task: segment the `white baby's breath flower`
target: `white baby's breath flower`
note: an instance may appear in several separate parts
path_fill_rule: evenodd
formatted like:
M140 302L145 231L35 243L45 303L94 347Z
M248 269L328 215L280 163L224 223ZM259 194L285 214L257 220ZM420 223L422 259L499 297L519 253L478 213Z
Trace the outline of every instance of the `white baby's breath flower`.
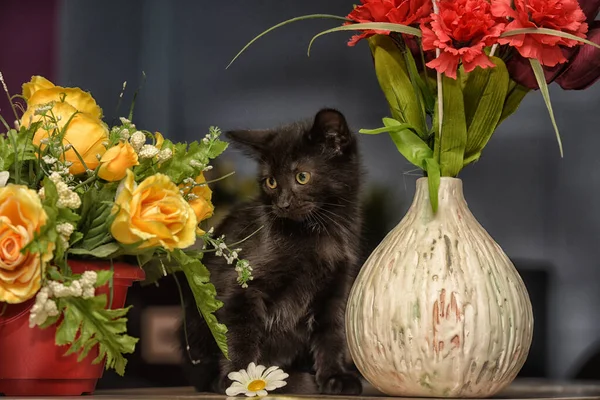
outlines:
M144 133L140 131L135 131L131 136L129 140L131 145L134 149L137 152L141 152L139 151L143 148L146 141L146 137Z
M45 191L44 187L43 187L39 189L38 194L41 200L45 200Z
M41 139L40 142L41 144L45 144L46 145L50 143L50 140L47 138L43 138L45 139Z
M204 165L198 161L196 160L191 160L190 163L191 166L195 168L204 169Z
M86 288L90 287L94 287L95 284L97 280L97 273L94 271L85 271L82 275L80 279L80 280L82 287Z
M161 150L158 155L157 160L160 163L162 163L172 158L173 154L172 150L168 148Z
M206 137L202 139L203 143L205 144L209 144L210 140L209 142L209 139Z
M50 155L46 155L42 157L42 159L46 164L51 165L55 164L58 160Z
M159 152L158 148L152 145L144 145L141 149L138 154L140 158L144 159L145 158L152 158L158 154Z
M93 287L87 287L83 289L82 298L86 299L91 298L95 296L95 287L91 286Z
M10 175L8 171L1 171L0 174L0 188L6 186L7 183Z
M255 365L255 363L250 363L247 368L239 371L230 373L227 377L234 382L226 390L227 396L236 396L240 394L244 394L248 397L259 396L266 396L268 392L283 387L288 383L284 380L290 376L278 367L274 366L267 368L261 365Z
M19 120L15 120L14 122L14 126L17 131L20 130L21 124Z
M213 169L213 166L209 165L208 165L202 170L205 171L209 171Z
M120 120L123 125L127 125L131 124L131 120L130 122L127 118L123 117L120 117Z
M38 292L36 296L35 302L30 310L29 323L30 329L37 325L41 325L46 321L49 316L54 316L58 315L58 310L56 304L53 300L49 299L50 291L48 287L42 287Z

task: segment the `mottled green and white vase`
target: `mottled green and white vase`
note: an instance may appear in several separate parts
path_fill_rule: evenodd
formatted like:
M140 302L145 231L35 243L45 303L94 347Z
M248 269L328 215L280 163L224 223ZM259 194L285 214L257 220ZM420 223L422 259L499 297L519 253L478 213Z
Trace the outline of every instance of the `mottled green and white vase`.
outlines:
M385 238L365 263L351 291L346 312L346 332L352 358L363 376L376 388L387 395L430 397L490 397L513 381L527 358L533 334L533 317L531 304L524 283L509 258L478 222L470 211L464 198L461 179L442 177L439 192L439 207L435 216L430 205L427 178L417 180L415 199L405 217Z

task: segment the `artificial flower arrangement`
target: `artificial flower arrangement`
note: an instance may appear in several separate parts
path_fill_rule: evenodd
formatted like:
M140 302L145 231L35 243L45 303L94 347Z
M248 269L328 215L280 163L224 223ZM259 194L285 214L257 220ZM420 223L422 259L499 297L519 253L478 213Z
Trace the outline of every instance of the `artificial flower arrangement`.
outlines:
M527 93L539 87L547 107L558 140L561 156L563 151L547 85L555 80L563 89L585 89L600 77L600 45L600 22L594 21L600 6L597 0L362 0L346 17L322 14L308 15L287 20L258 35L239 52L231 63L256 40L272 30L292 22L316 18L344 20L343 25L318 33L310 42L309 51L315 39L325 34L341 31L361 31L347 43L352 46L367 38L372 54L377 78L390 107L391 118L383 118L383 128L359 131L367 135L388 132L401 154L428 176L432 209L437 210L440 177L456 177L464 167L479 160L484 148L499 125L516 110Z
M183 272L193 292L199 312L204 316L221 350L227 355L226 327L218 322L213 313L223 305L215 297L215 289L201 260L203 251L218 251L238 270L240 284L245 285L252 278L247 260L239 259L240 249L230 248L223 237L213 238L212 230L204 231L199 225L213 214L210 188L203 174L212 167L208 164L226 149L227 144L220 140L220 130L213 127L202 140L189 143L173 143L160 134L138 129L132 121L133 104L129 116L110 128L103 120L102 110L90 94L78 88L60 87L40 76L34 76L23 88L22 95L10 97L16 121L14 130L2 119L7 132L0 136L0 313L9 305L35 300L29 315L30 329L47 328L56 324L56 345L67 345L67 354L76 353L81 360L94 348L100 349L95 363L106 361L105 366L123 375L126 364L125 354L133 352L138 339L128 336L126 326L128 308L107 309L111 295L95 293L97 288L112 284L112 270L90 271L75 275L69 265L69 259L80 258L111 261L125 258L146 271L147 282L154 282L167 273ZM195 245L198 238L203 245Z

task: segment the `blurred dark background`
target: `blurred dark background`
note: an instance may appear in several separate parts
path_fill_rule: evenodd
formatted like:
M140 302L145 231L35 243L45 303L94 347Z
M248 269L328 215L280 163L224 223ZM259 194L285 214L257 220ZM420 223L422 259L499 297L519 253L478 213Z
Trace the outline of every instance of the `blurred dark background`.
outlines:
M353 0L286 0L172 1L150 0L0 0L0 68L12 94L21 92L20 85L38 73L63 86L77 86L90 91L103 108L107 122L126 113L145 71L146 79L136 105L134 123L145 129L159 131L173 140L195 140L205 135L212 124L224 129L266 127L310 117L322 106L335 107L345 113L353 129L379 127L388 109L379 89L366 43L350 49L345 44L349 34L339 33L320 38L307 58L305 49L312 35L337 23L329 21L304 21L284 28L259 41L228 70L224 69L232 57L257 33L283 20L308 13L348 14ZM561 160L551 124L540 93L529 94L516 114L503 123L487 147L481 161L462 172L467 200L475 216L510 256L526 282L533 303L536 322L533 348L520 376L562 378L600 378L599 361L585 365L599 351L600 331L600 212L596 205L600 203L600 136L599 127L600 85L582 92L567 92L552 84L551 95L566 154ZM129 303L136 305L131 315L130 331L142 339L123 379L106 372L98 387L184 385L172 347L173 331L178 315L178 294L172 281L165 279L160 288L136 286L130 290ZM366 240L372 247L400 220L411 202L418 173L399 155L387 135L360 137L368 177L365 193L369 225ZM217 208L224 212L232 201L251 194L254 165L230 150L221 158L218 168L224 172L236 169L236 175L214 189ZM13 120L3 93L0 97L0 113L8 120ZM124 80L128 83L121 110L115 110Z

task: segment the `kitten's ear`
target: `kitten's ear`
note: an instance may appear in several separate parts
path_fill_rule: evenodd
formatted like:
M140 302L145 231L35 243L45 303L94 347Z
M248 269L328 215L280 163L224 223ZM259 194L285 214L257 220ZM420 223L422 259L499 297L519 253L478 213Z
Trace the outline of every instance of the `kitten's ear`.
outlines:
M314 143L322 143L336 154L342 154L346 148L352 141L353 137L348 126L345 118L342 113L336 110L327 108L321 110L316 114L312 128L308 133L308 140Z
M275 136L275 132L268 130L236 130L225 132L225 136L236 146L250 156L259 156L266 151L270 143Z

